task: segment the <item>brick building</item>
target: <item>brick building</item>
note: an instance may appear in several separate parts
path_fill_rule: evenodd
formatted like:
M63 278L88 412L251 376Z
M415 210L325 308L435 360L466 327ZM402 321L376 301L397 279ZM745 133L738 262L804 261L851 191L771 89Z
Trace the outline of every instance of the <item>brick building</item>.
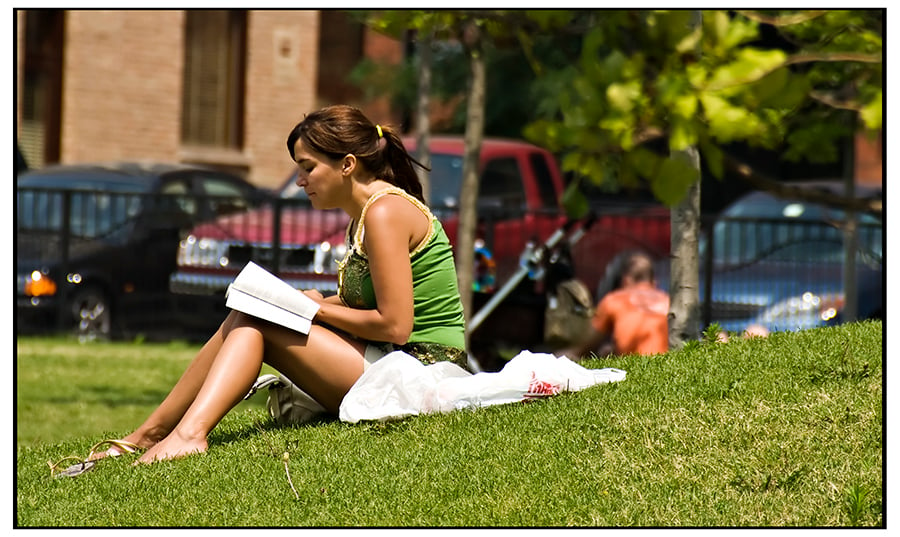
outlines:
M260 186L277 187L293 169L285 147L286 136L303 114L326 104L342 102L360 105L375 122L398 123L384 102L362 102L362 93L346 81L346 75L364 56L398 62L404 53L402 43L370 31L341 11L289 10L19 10L17 16L16 136L26 160L34 167L57 163L142 159L200 163L234 170Z
M200 163L234 170L258 185L272 187L281 183L292 168L283 144L287 134L303 114L328 103L350 103L358 105L376 122L400 125L400 118L385 101L363 102L362 92L347 81L346 75L364 57L399 63L404 53L403 43L370 31L341 10L45 10L17 10L16 138L26 159L34 168L56 162L69 163L112 160L147 159ZM860 135L855 142L855 179L862 184L879 184L882 180L882 141Z

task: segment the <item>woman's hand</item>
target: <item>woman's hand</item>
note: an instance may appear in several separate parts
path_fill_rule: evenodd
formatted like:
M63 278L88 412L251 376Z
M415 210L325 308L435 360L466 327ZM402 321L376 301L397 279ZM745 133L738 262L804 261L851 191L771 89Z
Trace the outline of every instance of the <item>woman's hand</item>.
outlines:
M310 298L316 302L320 304L324 302L325 298L318 290L312 289L308 289L302 291L306 296Z

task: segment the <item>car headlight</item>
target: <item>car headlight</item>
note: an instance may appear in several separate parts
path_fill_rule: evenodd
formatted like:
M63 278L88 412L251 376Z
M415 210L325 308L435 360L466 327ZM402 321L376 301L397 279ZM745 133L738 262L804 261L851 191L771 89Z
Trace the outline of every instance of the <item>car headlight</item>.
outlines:
M36 269L26 277L24 285L24 294L31 297L52 296L56 294L57 290L57 283L45 273Z
M329 273L334 273L338 265L347 253L347 246L342 243L332 245L329 241L324 241L314 248L313 271L318 274Z
M837 316L843 308L844 302L844 295L836 293L819 295L811 292L806 292L801 295L788 298L780 301L763 311L757 319L759 323L787 328L807 328L829 322Z
M224 267L228 265L229 261L227 256L228 244L221 240L206 238L199 238L193 235L189 235L180 242L177 257L178 266Z

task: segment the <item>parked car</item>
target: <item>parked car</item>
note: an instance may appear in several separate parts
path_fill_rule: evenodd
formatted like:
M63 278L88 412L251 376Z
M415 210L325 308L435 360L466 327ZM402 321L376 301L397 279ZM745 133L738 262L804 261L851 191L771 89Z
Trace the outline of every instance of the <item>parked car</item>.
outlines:
M19 176L16 183L16 281L17 331L24 332L76 327L81 333L105 336L120 328L171 319L168 280L176 265L176 254L182 232L205 220L257 206L266 198L262 190L234 175L202 167L176 164L130 162L126 163L61 165L30 171Z
M752 325L762 326L769 331L798 330L839 323L844 320L845 293L844 284L844 232L845 212L841 209L794 198L781 198L767 192L755 191L745 195L724 209L713 224L710 320L733 332L740 332ZM883 314L883 224L880 218L868 213L857 213L858 240L854 255L856 275L857 318L881 318ZM842 183L818 181L798 184L803 188L841 193ZM705 300L703 260L710 253L707 240L700 240L700 300ZM881 190L857 187L858 197L881 198ZM667 262L658 268L660 285L668 287Z

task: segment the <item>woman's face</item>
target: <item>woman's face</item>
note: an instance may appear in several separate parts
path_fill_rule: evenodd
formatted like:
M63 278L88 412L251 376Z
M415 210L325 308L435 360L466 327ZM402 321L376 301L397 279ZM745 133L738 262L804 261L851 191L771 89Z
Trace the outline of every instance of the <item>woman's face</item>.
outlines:
M338 208L344 182L344 178L341 172L340 161L333 161L318 152L312 151L304 146L301 138L295 144L294 156L299 168L296 184L304 189L314 208L319 209L325 209Z

